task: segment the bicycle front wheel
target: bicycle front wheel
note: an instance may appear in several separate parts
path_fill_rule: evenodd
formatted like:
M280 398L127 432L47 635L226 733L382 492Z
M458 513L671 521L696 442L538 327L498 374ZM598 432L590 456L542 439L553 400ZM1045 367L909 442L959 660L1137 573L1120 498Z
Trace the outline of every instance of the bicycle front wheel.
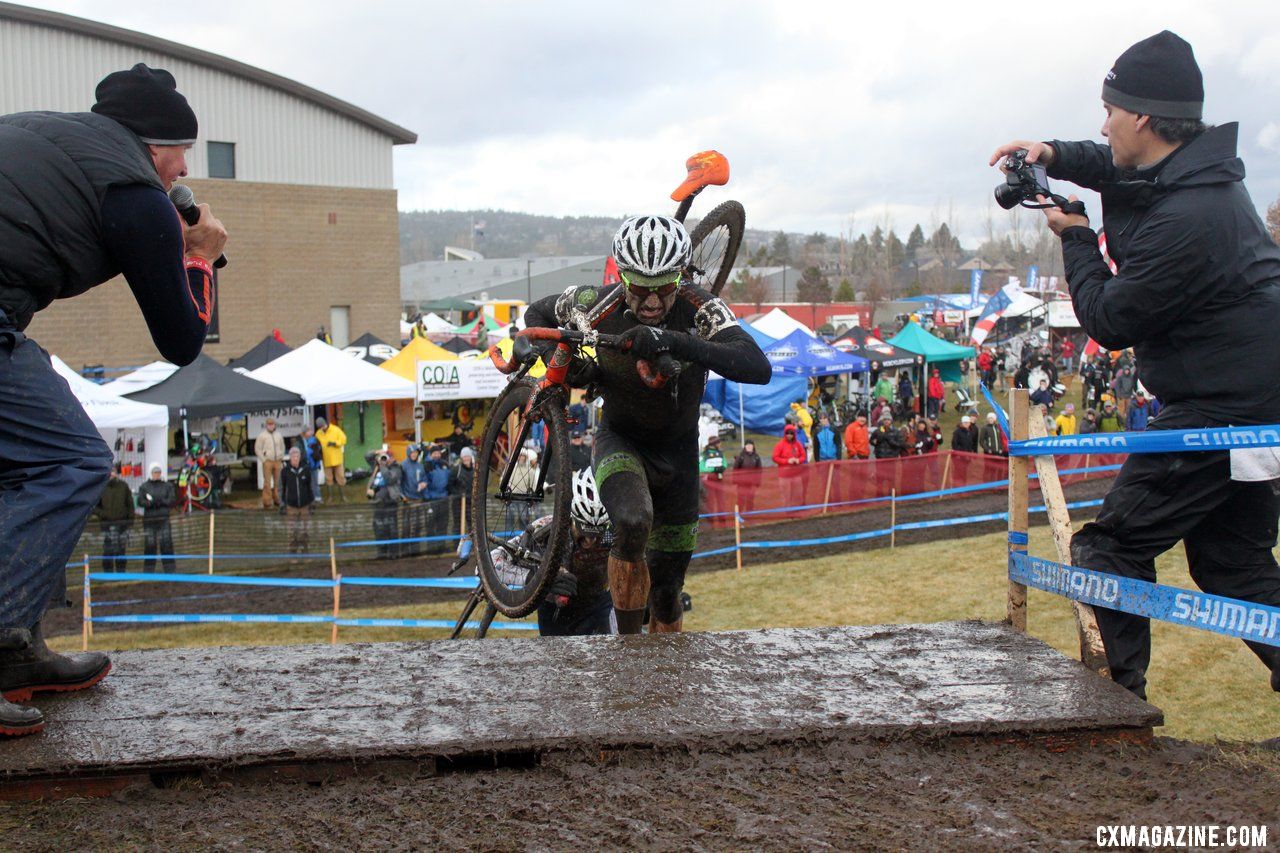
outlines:
M205 503L213 493L213 482L208 472L203 468L196 468L187 480L188 494L191 500L198 503Z
M745 231L745 210L738 201L726 201L712 210L698 224L691 236L693 247L690 264L694 284L718 296L727 281L736 259Z
M536 389L530 380L513 381L498 397L488 416L472 492L472 531L481 582L489 602L506 618L520 618L534 611L557 572L569 541L571 475L568 428L564 407L556 394L551 395L526 416L524 411ZM531 521L550 514L550 530L545 547L535 560L517 562L495 561L490 552L499 544L520 535ZM531 452L526 447L527 442L535 446Z

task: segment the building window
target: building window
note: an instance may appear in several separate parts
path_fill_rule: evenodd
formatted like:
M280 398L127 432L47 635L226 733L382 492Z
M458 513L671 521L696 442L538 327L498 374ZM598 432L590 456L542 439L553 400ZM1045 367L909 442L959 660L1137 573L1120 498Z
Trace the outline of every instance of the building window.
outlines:
M235 144L230 142L223 142L209 141L207 145L208 161L208 174L210 178L232 179L236 178L235 161Z
M330 327L329 332L332 345L340 349L350 345L350 306L331 306L330 313Z

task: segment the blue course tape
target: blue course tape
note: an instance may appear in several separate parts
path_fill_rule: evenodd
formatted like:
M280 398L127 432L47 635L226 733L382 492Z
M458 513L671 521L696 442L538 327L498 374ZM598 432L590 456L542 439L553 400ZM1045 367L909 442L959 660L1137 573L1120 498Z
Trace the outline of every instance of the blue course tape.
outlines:
M1009 578L1019 583L1089 604L1273 646L1280 647L1280 608L1118 576L1019 554L1009 554Z
M340 581L343 586L405 587L426 588L461 589L474 589L477 584L476 577L441 577L419 578L375 577L353 577L341 576Z
M240 559L328 559L330 554L326 553L302 553L282 554L278 553L248 554L214 554L213 559L217 560ZM206 561L210 559L210 554L201 554L131 555L114 557L113 559L126 561L179 560L197 560Z
M324 624L333 622L333 616L253 614L136 614L115 616L92 616L90 621L96 623L293 623Z
M121 573L109 572L107 573L89 573L88 580L96 582L145 582L209 584L309 588L333 588L334 582L330 579L259 577L187 574Z
M1020 545L1026 546L1029 542L1029 536L1027 532L1021 531L1010 531L1008 534L1008 540L1009 544Z
M335 547L340 548L365 547L428 542L451 541L456 541L460 538L458 534L445 534L429 536L393 539L373 540L365 540L337 543Z
M1028 456L1052 454L1079 454L1104 452L1125 453L1164 453L1218 451L1233 449L1280 446L1280 424L1251 427L1226 427L1191 430L1151 430L1144 432L1131 432L1048 437L1010 443L1010 454L1016 456Z
M391 627L414 628L436 628L451 629L456 626L454 621L429 619L424 620L410 619L356 618L340 618L336 620L336 625L348 627ZM539 630L535 622L512 622L497 620L490 625L490 630ZM465 623L468 629L478 628L478 623Z
M984 383L980 383L979 386L982 393L996 415L998 424L1007 441L1011 433L1007 414L994 398L987 387Z

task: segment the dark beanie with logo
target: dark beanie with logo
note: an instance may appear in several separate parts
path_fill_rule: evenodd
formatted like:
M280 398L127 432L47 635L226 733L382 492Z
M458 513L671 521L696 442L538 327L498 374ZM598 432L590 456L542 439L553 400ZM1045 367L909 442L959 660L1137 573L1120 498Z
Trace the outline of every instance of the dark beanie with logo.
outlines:
M1120 56L1104 81L1101 98L1107 103L1134 113L1164 118L1201 119L1204 99L1203 78L1190 44L1172 32L1165 30L1133 45Z
M185 97L176 90L176 82L172 74L162 69L153 69L139 62L129 70L113 72L100 82L95 91L96 103L91 108L93 112L115 120L135 133L144 143L158 145L193 145L198 134L198 121Z

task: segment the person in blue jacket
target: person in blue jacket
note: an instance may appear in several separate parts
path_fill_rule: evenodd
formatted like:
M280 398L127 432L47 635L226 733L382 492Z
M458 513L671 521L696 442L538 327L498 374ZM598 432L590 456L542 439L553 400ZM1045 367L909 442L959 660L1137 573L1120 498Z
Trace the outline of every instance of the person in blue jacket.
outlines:
M449 506L448 487L451 473L442 448L438 445L430 448L428 459L424 464L426 488L422 492L425 500L430 502L430 519L428 525L429 535L433 537L442 537L448 533ZM442 553L449 550L448 543L440 539L436 539L428 543L427 553Z
M407 449L406 460L401 463L402 475L401 487L404 504L402 510L403 517L402 534L407 540L425 536L427 508L425 504L427 485L426 469L421 460L421 446L411 443ZM405 542L402 551L407 556L417 556L422 549L419 542Z
M841 442L839 434L835 428L831 425L829 417L825 414L821 414L817 425L814 429L814 461L827 461L839 459Z

